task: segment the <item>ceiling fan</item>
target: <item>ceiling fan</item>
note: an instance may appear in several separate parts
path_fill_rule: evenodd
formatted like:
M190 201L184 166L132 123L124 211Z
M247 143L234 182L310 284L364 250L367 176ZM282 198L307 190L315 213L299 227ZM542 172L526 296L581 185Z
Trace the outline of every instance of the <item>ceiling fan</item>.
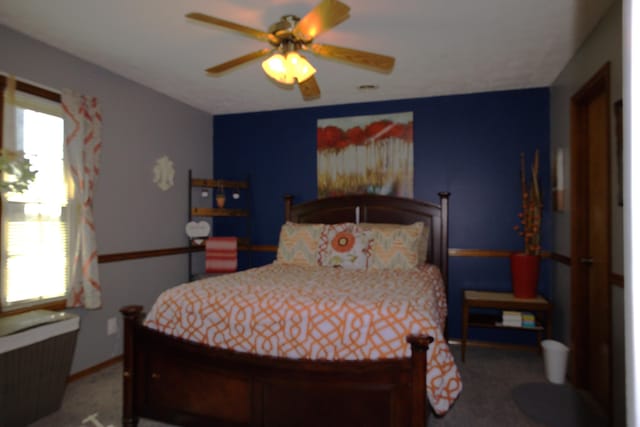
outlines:
M365 51L313 42L318 35L349 18L349 6L337 0L323 0L302 18L292 15L285 15L277 22L271 25L268 32L263 31L222 19L197 12L188 13L185 17L198 21L230 29L259 40L268 42L270 46L206 69L209 74L217 75L253 60L270 55L261 65L267 75L279 83L286 85L297 84L304 99L309 100L320 97L320 90L314 75L316 70L298 51L310 52L318 56L338 60L379 72L388 73L393 69L395 58Z

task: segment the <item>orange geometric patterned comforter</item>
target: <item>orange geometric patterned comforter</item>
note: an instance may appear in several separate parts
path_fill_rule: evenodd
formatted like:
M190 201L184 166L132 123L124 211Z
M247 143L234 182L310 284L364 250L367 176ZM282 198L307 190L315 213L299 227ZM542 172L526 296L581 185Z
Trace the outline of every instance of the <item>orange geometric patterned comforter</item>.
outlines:
M437 267L429 265L414 270L354 270L326 267L310 267L274 263L269 265L233 274L218 276L177 286L162 293L145 319L145 325L150 328L199 343L250 353L299 359L350 360L367 360L406 357L410 356L410 347L405 338L411 333L427 334L435 338L427 353L427 395L436 414L444 414L460 393L462 385L456 365L442 334L447 310L442 278Z

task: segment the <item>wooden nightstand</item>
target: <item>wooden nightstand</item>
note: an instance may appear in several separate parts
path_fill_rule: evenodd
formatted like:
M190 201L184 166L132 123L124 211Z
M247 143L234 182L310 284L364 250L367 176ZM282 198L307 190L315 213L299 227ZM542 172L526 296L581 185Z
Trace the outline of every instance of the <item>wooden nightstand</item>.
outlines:
M513 293L504 292L464 290L463 297L462 340L461 350L462 362L465 360L466 345L469 327L479 327L500 328L533 331L537 332L538 344L542 337L542 333L546 331L546 337L550 339L552 328L552 304L540 295L535 298L527 299L514 297ZM528 311L536 315L536 327L517 327L503 326L501 323L501 318L495 316L470 312L474 308L485 308L503 310ZM544 325L539 321L541 314L544 318Z

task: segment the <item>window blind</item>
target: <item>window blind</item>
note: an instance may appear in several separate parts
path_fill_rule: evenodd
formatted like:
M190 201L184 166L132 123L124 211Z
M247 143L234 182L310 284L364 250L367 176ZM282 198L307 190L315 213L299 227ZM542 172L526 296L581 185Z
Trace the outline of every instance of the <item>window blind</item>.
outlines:
M61 105L39 97L17 92L14 105L5 105L5 109L13 110L4 115L13 123L5 123L13 128L13 135L3 141L5 148L24 152L25 157L30 160L33 170L37 171L35 179L26 191L20 194L12 193L5 194L2 203L2 307L20 307L52 299L65 297L69 279L70 235L69 181L64 170L64 132Z

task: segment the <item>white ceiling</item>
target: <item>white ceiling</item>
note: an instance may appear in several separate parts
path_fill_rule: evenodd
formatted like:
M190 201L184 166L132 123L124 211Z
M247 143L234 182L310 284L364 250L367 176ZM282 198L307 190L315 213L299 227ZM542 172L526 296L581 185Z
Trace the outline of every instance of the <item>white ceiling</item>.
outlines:
M218 77L207 76L205 69L241 55L266 47L265 43L228 30L195 22L184 17L187 12L201 12L265 31L284 14L303 16L320 0L0 0L0 23L204 111L219 114L292 108L548 86L555 78L615 0L343 0L351 9L350 18L318 37L315 41L395 56L396 64L392 74L381 74L307 54L317 71L316 78L322 93L318 100L304 102L297 89L286 90L272 83L262 72L259 59ZM360 90L365 83L380 86L375 90Z

